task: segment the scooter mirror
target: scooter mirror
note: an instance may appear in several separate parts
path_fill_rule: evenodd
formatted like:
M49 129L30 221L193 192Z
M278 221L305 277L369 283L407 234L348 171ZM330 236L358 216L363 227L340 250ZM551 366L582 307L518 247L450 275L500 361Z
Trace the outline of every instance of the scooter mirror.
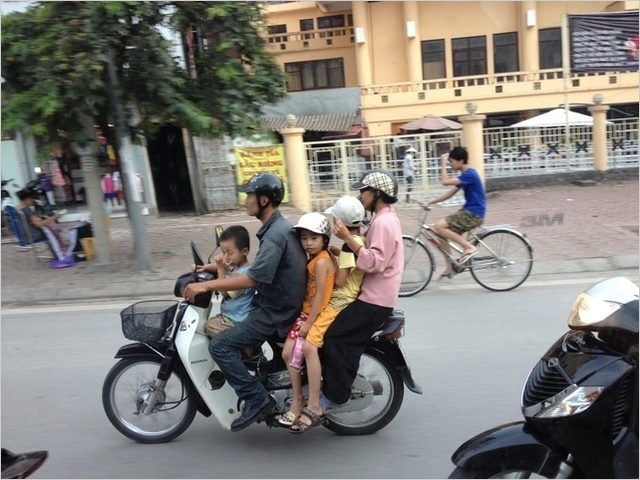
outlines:
M212 253L210 255L208 259L208 263L211 263L211 260L219 247L220 247L220 238L224 230L225 229L221 226L219 225L215 227L215 241L216 247Z
M200 266L204 265L204 262L196 246L192 240L190 243L191 248L193 260L195 265Z
M220 245L220 237L221 237L224 230L222 226L219 225L215 227L215 231L216 245L218 248Z

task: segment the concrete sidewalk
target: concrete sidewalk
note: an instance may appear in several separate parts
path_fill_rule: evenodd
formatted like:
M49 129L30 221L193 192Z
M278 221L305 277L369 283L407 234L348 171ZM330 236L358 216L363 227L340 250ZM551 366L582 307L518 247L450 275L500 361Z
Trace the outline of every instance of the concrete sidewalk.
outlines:
M534 258L533 275L606 271L624 269L639 269L638 223L639 201L638 178L627 181L612 181L586 186L568 184L503 191L490 194L485 225L510 224L528 237L533 247ZM154 272L135 272L135 260L129 218L113 218L110 237L119 272L107 274L93 262L79 262L72 268L53 270L45 262L37 263L30 251L21 251L4 239L2 244L1 293L2 305L29 305L59 301L153 296L171 297L175 280L181 274L186 272L191 264L190 241L194 241L205 257L214 249L214 225L244 224L252 235L252 254L257 250L258 242L254 235L260 225L259 221L246 215L244 208L201 216L168 214L157 217L146 217L148 238L154 263ZM401 203L396 207L405 233L415 233L421 210L415 205ZM458 209L461 203L434 208L430 213L429 224ZM303 212L284 205L280 210L294 224ZM471 276L465 273L451 281L455 283L468 281ZM436 275L443 267L441 256L436 254ZM341 243L334 238L331 243Z

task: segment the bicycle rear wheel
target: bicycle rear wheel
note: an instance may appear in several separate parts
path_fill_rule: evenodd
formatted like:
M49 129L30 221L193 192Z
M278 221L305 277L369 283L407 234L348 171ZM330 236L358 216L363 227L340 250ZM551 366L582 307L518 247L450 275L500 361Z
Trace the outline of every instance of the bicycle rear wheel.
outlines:
M405 261L399 295L401 297L407 297L415 295L424 289L430 281L434 270L434 260L431 253L420 239L403 234L403 240Z
M533 263L532 247L527 239L523 235L511 230L499 229L490 231L479 236L479 240L475 243L479 251L470 261L469 267L472 275L478 284L491 291L506 291L513 290L524 282L530 274Z

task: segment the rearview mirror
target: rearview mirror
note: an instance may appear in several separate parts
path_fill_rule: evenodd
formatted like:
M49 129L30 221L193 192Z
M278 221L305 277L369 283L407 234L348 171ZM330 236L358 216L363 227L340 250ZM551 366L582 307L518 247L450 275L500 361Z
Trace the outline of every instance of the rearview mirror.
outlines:
M221 237L224 230L225 229L221 226L219 225L215 227L215 234L216 246L219 247L220 245L220 237Z
M203 266L204 262L196 246L192 240L190 244L192 252L193 261L196 266Z

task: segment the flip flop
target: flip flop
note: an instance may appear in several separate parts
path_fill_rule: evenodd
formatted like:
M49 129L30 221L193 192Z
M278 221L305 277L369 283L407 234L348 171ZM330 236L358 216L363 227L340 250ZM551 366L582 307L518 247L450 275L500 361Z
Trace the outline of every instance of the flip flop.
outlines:
M306 408L303 408L299 419L291 426L289 430L292 433L296 434L300 434L305 432L319 425L323 424L325 419L325 415L319 415L310 410ZM306 416L312 422L309 424L303 423L300 419L302 416Z
M458 260L459 265L460 264L464 264L479 252L479 250L476 250L476 251L462 255Z

